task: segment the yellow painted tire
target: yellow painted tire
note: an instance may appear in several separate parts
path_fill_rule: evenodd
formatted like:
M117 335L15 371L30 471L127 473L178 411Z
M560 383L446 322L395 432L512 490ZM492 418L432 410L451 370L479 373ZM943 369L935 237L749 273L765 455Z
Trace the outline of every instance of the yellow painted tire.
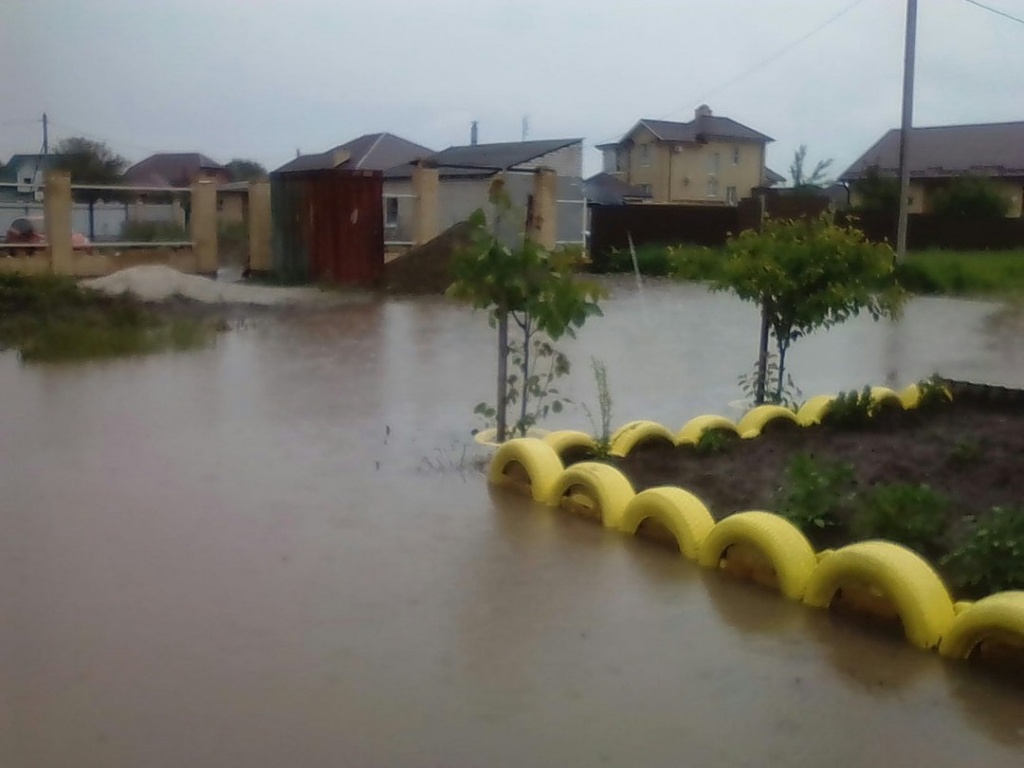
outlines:
M754 408L744 415L737 426L737 430L742 438L749 439L757 437L770 422L780 419L798 423L796 414L790 409L777 405L762 405Z
M817 558L810 544L798 528L780 516L765 511L749 511L734 514L717 523L705 538L699 550L698 561L703 567L718 568L731 545L742 544L754 548L770 562L775 572L780 592L787 597L797 600L802 597L807 583L817 564Z
M640 444L654 440L663 440L675 446L675 436L666 427L656 422L645 420L640 420L627 423L614 432L610 440L610 454L619 457L625 457Z
M921 390L917 383L908 386L899 393L901 403L905 409L910 409L915 408L919 405L921 398Z
M561 430L552 432L542 438L544 442L553 448L563 462L565 455L576 451L596 453L597 443L594 437L581 431L573 430Z
M874 386L870 390L872 401L875 410L887 404L891 403L905 409L902 399L900 394L890 388L882 386Z
M619 471L609 465L597 462L582 462L564 469L557 479L546 501L553 506L561 506L564 498L575 489L579 489L598 506L602 523L605 527L618 528L626 508L635 495L633 488L628 479Z
M928 563L913 551L889 541L862 541L840 548L823 558L811 577L804 596L805 604L828 609L837 591L846 586L868 587L884 596L893 606L902 622L907 639L916 646L927 649L936 647L954 620L954 606L944 583Z
M491 484L510 486L525 490L521 483L509 476L508 470L514 464L521 466L529 479L529 490L534 500L546 503L550 497L553 489L563 470L563 466L558 455L552 447L538 438L518 438L506 442L498 448L489 466L488 479Z
M797 421L802 426L811 426L820 424L831 407L836 398L834 395L822 395L811 398L802 405L797 413Z
M708 431L719 430L726 431L738 435L740 434L735 423L726 417L718 415L702 415L689 420L679 431L674 438L677 445L696 445L703 434Z
M948 658L966 659L979 644L988 639L1015 640L1024 655L1024 591L1006 591L981 599L958 614L942 638L939 648L940 654Z
M634 536L642 522L648 519L655 519L666 527L675 537L682 555L690 559L696 559L702 542L714 526L714 521L703 502L690 492L678 487L659 487L646 490L633 497L626 507L618 525L619 530Z

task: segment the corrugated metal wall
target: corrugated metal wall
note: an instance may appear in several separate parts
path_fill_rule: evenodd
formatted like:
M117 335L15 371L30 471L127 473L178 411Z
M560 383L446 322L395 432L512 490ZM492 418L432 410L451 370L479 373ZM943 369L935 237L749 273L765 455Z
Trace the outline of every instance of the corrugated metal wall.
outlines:
M347 284L374 284L382 278L384 259L382 173L373 171L317 170L271 174L271 201L273 225L273 269L279 276L296 280L318 280Z

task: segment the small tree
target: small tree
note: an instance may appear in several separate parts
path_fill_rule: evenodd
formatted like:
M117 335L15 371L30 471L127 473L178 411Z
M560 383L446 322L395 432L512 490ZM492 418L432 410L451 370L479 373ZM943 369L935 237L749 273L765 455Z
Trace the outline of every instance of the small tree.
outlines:
M267 177L267 170L262 164L254 160L236 158L227 163L225 167L227 168L232 182L251 181L262 179Z
M550 386L554 379L569 372L569 360L550 345L564 335L574 336L589 316L601 313L597 301L602 293L596 284L579 280L574 273L574 259L568 254L549 251L525 236L518 248L510 248L499 239L503 217L511 211L511 203L500 178L492 184L489 195L495 213L489 230L483 210L477 210L470 218L470 245L455 255L452 266L453 281L448 294L469 300L475 307L488 310L490 324L498 330L497 392L494 409L481 404L476 411L495 418L498 442L503 442L510 433L524 435L530 426L549 411L561 411L561 400L545 406L543 400L554 392ZM519 405L519 416L509 430L508 405ZM509 340L510 320L518 332L518 339ZM546 360L549 367L541 374L537 369L539 360ZM510 357L517 371L508 373ZM536 407L530 411L531 399Z
M810 174L805 171L807 148L806 144L801 144L794 153L793 161L790 166L790 173L793 189L799 192L811 192L821 187L827 186L830 182L826 175L827 170L832 166L833 158L818 160Z
M714 283L717 290L730 290L743 300L757 303L761 308L762 320L755 388L755 404L781 401L785 384L786 355L792 343L817 329L831 327L863 312L868 312L874 320L898 312L902 294L894 277L894 253L888 245L869 243L859 230L835 225L828 215L819 217L792 221L764 220L761 231L748 230L729 240L722 276ZM769 378L768 361L769 335L775 340L778 367L773 367Z
M111 185L119 183L121 175L128 164L127 160L113 151L104 143L80 137L71 137L58 143L55 148L56 156L55 167L70 173L72 183Z
M878 166L870 166L861 178L853 182L852 189L857 198L856 210L874 214L889 214L894 215L898 212L899 198L899 180L893 176L883 176Z
M945 186L935 191L931 197L931 209L936 214L953 217L997 218L1006 215L1009 202L997 184L992 180L984 177L965 175L953 179Z

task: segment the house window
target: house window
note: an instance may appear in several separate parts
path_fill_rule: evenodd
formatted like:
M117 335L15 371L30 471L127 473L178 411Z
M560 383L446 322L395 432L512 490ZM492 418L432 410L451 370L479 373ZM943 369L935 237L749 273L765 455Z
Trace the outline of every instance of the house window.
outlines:
M399 206L399 199L395 197L385 197L385 226L393 228L398 226Z
M720 166L720 154L716 152L708 156L708 167L709 173L715 174L719 172Z
M640 150L641 166L650 166L650 144L640 144Z
M734 186L728 186L726 192L726 203L730 205L736 205L738 201L737 196L737 188Z
M707 183L707 197L712 198L717 198L719 187L718 179L713 176L709 176Z
M643 184L638 184L637 186L641 193L642 194L648 197L652 195L652 185L648 183Z
M735 166L739 164L740 160L740 146L734 146L732 152L732 164Z

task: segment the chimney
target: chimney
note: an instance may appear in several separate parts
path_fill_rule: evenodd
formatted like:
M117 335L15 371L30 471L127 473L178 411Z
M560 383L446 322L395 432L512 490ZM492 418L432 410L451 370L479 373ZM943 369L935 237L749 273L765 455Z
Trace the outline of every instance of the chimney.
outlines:
M698 119L702 117L708 117L712 116L712 111L710 107L706 104L702 104L695 109L695 118Z
M471 125L471 129L470 144L474 146L478 144L478 121L472 121Z

